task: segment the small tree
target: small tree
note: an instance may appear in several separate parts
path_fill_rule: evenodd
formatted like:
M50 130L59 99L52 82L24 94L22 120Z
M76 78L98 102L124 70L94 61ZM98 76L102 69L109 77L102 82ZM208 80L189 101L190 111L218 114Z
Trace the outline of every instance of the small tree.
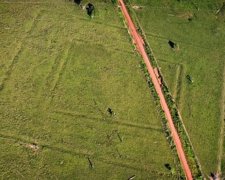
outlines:
M115 4L117 3L117 0L111 0L112 3Z

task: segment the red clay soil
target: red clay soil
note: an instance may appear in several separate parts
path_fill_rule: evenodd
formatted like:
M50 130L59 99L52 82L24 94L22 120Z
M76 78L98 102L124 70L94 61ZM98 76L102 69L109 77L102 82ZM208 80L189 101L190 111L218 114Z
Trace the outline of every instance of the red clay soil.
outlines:
M174 125L172 117L166 101L163 92L161 88L160 83L150 62L150 60L145 50L144 43L143 39L141 37L138 33L134 24L131 18L123 1L124 0L118 0L121 7L122 12L126 20L128 27L130 33L133 39L134 44L144 60L145 63L150 76L154 85L156 91L160 99L161 106L164 112L168 122L172 137L176 147L177 153L179 157L180 161L186 177L188 180L192 180L192 174L185 155L178 133Z

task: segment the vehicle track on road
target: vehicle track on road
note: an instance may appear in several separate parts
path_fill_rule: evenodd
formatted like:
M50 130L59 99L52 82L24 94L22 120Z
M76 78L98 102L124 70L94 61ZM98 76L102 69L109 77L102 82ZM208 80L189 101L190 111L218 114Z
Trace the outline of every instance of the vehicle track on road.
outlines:
M221 167L222 163L223 153L224 149L223 148L225 132L225 66L224 64L223 77L223 83L222 94L221 109L222 113L221 111L221 127L220 138L218 142L219 146L218 157L218 164L217 171L218 171L217 173L222 175L222 171Z
M121 10L126 21L127 26L130 34L132 38L133 42L144 61L153 84L156 91L160 100L160 103L163 110L165 114L166 120L167 118L168 123L171 133L171 135L175 144L177 152L179 158L186 177L189 180L193 180L192 173L188 164L180 138L173 122L172 116L170 112L169 108L162 90L158 79L150 62L150 60L144 46L144 42L140 34L138 33L136 28L132 20L124 3L123 0L118 0L118 2L121 8Z

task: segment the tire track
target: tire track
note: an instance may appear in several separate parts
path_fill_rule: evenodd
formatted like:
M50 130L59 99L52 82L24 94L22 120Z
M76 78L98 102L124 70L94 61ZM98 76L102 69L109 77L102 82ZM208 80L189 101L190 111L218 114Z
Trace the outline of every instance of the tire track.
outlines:
M79 19L79 20L87 22L91 24L96 25L96 24L102 26L104 26L116 29L123 30L127 30L125 29L127 28L123 27L117 25L105 23L102 22L97 20L93 21L91 21L87 18L85 18L82 16L74 15L72 16L76 18L74 18L70 17L72 18L64 18L63 21L61 19L60 22L71 22L71 20L75 20ZM35 19L38 20L55 20L52 18L45 18L43 19Z
M105 164L112 165L118 167L124 168L141 172L146 172L162 176L172 177L171 173L165 173L155 170L151 170L151 166L145 166L143 167L132 165L131 161L129 159L124 159L123 158L123 162L118 162L111 159L107 159L99 157L94 158L95 153L91 152L90 154L87 150L72 150L55 146L54 146L47 144L41 143L37 145L40 146L41 150L46 149L48 149L52 151L56 151L60 153L67 154L74 156L76 156L87 159L85 158L93 157L93 160L97 161L95 162L100 162ZM12 143L17 143L20 145L32 144L35 141L28 141L23 139L18 136L16 137L9 135L0 134L0 139L6 139L12 141L14 142ZM126 160L126 162L124 162L124 160Z
M218 153L218 160L217 173L220 175L222 175L222 169L221 169L223 157L224 149L223 144L224 144L225 128L225 67L224 65L223 76L223 83L222 94L221 109L222 113L221 111L221 126L220 137L218 143L219 148Z
M22 54L24 41L27 37L29 33L30 34L36 26L37 23L35 23L37 18L38 18L42 15L41 12L42 11L38 11L37 15L36 16L33 20L30 28L26 33L27 33L21 40L18 44L20 44L15 48L16 50L16 52L12 59L10 64L3 77L0 83L0 91L4 88L6 81L9 80L13 70L15 66L18 62L21 52Z
M22 51L22 44L21 41L16 49L16 52L11 61L11 62L8 67L0 83L0 91L4 88L6 81L9 80L13 70L19 59L19 57Z
M75 40L82 43L87 44L93 44L102 48L105 48L109 51L117 52L118 54L118 52L122 54L132 54L136 53L134 51L124 50L119 49L118 47L114 45L109 45L111 46L107 45L103 45L100 43L98 43L91 41L78 38L74 38L74 40ZM127 45L129 44L127 43L126 43Z
M62 114L67 116L71 116L79 118L82 118L94 121L98 121L102 123L115 124L131 128L135 128L145 130L151 130L159 132L162 132L162 129L160 128L153 127L146 125L135 124L127 122L117 120L113 119L114 120L108 120L104 118L106 117L102 117L98 116L100 117L94 116L96 117L90 116L88 116L83 114L79 114L72 112L65 111L61 110L59 112L59 110L57 111L53 111L53 113L57 113Z
M129 163L124 163L124 160L122 164L122 162L118 162L106 159L100 158L96 159L96 160L106 164L108 164L118 167L130 169L141 172L146 172L160 176L165 176L169 177L173 176L169 173L165 173L155 170L151 170L150 166L140 167L135 167L129 164L131 163L127 162Z
M39 102L44 105L42 107L42 108L47 109L51 103L53 98L54 98L54 92L63 74L66 67L67 63L70 58L69 59L69 54L72 48L72 44L73 40L72 40L64 51L60 53L60 52L57 54L51 67L48 74L45 79L43 85L39 90L38 95L39 99L42 99L41 96L44 96L45 98L44 102Z
M95 153L88 153L87 154L88 150L83 150L85 149L81 150L77 150L73 148L73 151L69 150L65 148L61 148L56 146L50 145L46 143L34 143L36 144L41 148L39 149L44 149L44 148L56 151L63 153L72 154L70 155L79 156L91 156ZM35 140L31 141L32 140L26 140L18 136L14 136L10 135L0 134L0 138L2 139L6 139L15 142L13 143L18 143L20 145L32 144L36 141Z
M36 20L41 18L43 14L42 15L43 10L39 10L36 15L33 19L33 20L29 29L26 31L27 35L24 39L29 35L27 34L31 34L34 30L37 25L38 21Z
M211 48L202 46L201 45L197 45L190 42L187 42L176 39L173 38L174 41L181 44L195 48L207 50L212 50ZM168 39L171 39L168 37L162 36L158 34L155 34L147 32L145 34L148 36L150 36L154 38L160 39L168 41Z
M182 93L182 89L183 85L182 87L183 82L184 72L184 68L182 64L179 64L178 75L178 77L176 79L176 83L175 94L175 98L174 96L175 101L177 104L178 107L180 104L180 98Z
M55 75L55 79L54 77L50 90L50 91L54 91L57 85L60 80L60 79L63 74L69 58L69 52L70 52L72 48L72 44L71 43L73 42L70 42L70 45L65 51L61 61L59 63L58 69Z
M178 106L180 103L180 99L182 91L182 86L184 74L185 71L184 66L183 64L179 63L170 62L163 59L157 59L166 64L172 64L176 66L178 66L176 70L177 72L176 71L176 76L175 81L176 81L174 89L173 97L175 100ZM162 73L160 73L163 79L165 79ZM166 86L169 87L167 83L166 82Z

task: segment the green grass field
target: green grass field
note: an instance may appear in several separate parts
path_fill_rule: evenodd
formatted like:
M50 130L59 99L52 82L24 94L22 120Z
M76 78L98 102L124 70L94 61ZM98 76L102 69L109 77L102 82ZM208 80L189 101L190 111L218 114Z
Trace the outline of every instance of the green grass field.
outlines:
M176 101L192 143L205 175L207 175L211 172L217 172L220 147L219 143L221 126L224 117L222 105L224 101L222 97L224 77L223 79L225 52L225 18L223 14L216 15L217 10L222 6L222 0L208 0L198 1L194 0L188 1L164 0L160 1L148 0L131 0L131 6L136 5L143 7L135 11L149 43L158 62L167 84ZM169 39L174 42L179 46L175 51L168 44ZM225 157L222 158L222 170L225 175ZM193 83L188 82L187 75L192 78Z
M171 150L163 132L161 121L143 74L139 67L140 58L134 50L128 34L117 9L110 2L93 1L96 7L95 17L91 20L83 10L69 1L57 0L46 1L42 0L36 1L8 1L0 0L0 99L0 179L127 179L134 175L138 179L177 179L180 173L176 156ZM116 114L111 116L106 112L109 106ZM165 166L166 162L173 168L169 171Z

